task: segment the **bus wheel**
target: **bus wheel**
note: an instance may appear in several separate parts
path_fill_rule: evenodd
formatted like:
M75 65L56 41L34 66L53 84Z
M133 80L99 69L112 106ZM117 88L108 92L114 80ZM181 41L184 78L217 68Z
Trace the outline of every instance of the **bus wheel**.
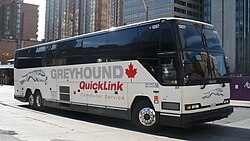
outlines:
M157 116L155 111L152 105L149 101L142 101L138 103L137 103L134 108L132 112L132 121L133 123L139 130L144 131L152 131L157 130L159 129L159 125L155 124L157 123Z
M41 110L42 108L42 97L40 93L41 92L35 92L35 96L34 101L35 99L34 104L34 108L38 110Z
M33 94L29 94L28 98L29 106L32 108L34 108L34 102L35 104L34 95Z

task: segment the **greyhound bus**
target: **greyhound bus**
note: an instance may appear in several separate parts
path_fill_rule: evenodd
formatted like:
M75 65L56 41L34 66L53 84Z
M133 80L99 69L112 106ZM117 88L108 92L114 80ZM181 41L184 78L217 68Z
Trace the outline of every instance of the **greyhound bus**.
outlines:
M160 125L164 125L178 127L187 127L206 122L220 119L228 117L233 111L233 107L230 106L230 95L229 80L224 51L220 41L218 33L212 25L196 21L177 18L162 18L119 27L46 43L16 50L15 56L14 73L15 92L14 97L21 101L29 103L30 107L40 110L43 106L119 118L131 120L136 127L141 130L153 130Z

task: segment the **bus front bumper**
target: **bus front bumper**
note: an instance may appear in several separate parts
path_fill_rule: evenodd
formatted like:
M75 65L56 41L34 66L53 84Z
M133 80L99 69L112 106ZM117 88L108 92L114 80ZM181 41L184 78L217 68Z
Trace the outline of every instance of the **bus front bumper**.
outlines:
M228 106L230 107L226 107L218 109L203 112L188 114L184 114L177 116L168 116L163 114L159 114L159 124L162 125L172 126L177 127L181 127L183 128L193 126L202 123L217 120L219 120L223 118L226 118L233 113L233 106Z

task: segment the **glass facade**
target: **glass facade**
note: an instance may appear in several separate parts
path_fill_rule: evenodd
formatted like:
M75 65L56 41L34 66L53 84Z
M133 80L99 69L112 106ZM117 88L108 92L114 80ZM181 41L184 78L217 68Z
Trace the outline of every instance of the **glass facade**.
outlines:
M191 19L198 20L202 20L203 10L202 4L202 0L194 0L190 1L178 0L144 0L147 8L148 10L148 19L154 19L164 17L175 17ZM123 6L124 13L123 17L126 24L129 24L144 21L147 19L146 14L146 9L143 3L143 0L125 0Z
M124 20L125 24L129 24L138 22L145 21L146 19L146 14L145 10L146 10L143 4L142 0L128 0L124 1L124 6L123 10L124 14ZM145 0L145 3L148 8L148 19L154 19L162 17L166 17L166 16L170 17L171 16L172 8L172 4L173 4L172 0Z
M47 0L46 3L46 14L45 33L45 39L46 41L57 40L63 38L69 37L74 35L78 35L79 33L78 29L79 19L79 7L78 9L79 4L79 0L75 1L71 3L70 2L69 0Z
M60 17L59 12L59 1L57 0L55 2L55 8L53 9L54 11L54 17L53 15L54 21L54 25L56 26L52 27L55 29L53 29L54 33L54 37L52 38L57 39L58 39L59 33L59 15Z
M230 22L235 22L235 26L230 30L234 30L236 41L235 45L233 45L235 48L235 68L234 72L231 72L237 75L250 75L250 24L250 0L235 0L235 16L234 20L230 20ZM220 16L216 14L212 14L212 10L211 10L213 5L212 3L216 1L208 0L204 0L204 21L210 23L214 24L211 19L212 19L212 16ZM226 7L225 6L229 1L224 0L220 1L224 7L225 9ZM224 26L229 23L223 21L222 26ZM228 12L223 12L224 16L231 16L226 13ZM225 11L224 8L223 11ZM213 21L216 22L218 21ZM234 52L230 52L233 53L234 53Z
M87 1L87 6L86 4L87 8L88 13L87 11L86 24L86 31L87 33L92 32L96 31L95 30L95 7L96 9L95 1Z
M204 11L204 22L211 23L211 0L205 0L203 1L204 7L203 6Z
M121 14L122 10L122 4L121 0L46 0L46 13L45 36L45 40L50 41L64 38L78 35L108 28L114 26L118 26L123 24L120 18L122 18Z
M236 0L236 68L237 68L235 73L237 74L244 75L250 75L250 35L249 37L250 33L250 0Z
M123 13L122 9L123 10L122 6L123 4L123 0L110 0L110 25L108 26L113 27L117 27L123 25Z
M24 2L20 0L19 1L15 0L17 1L0 1L0 12L1 10L0 19L1 23L0 28L0 36L1 38L10 39L16 39L20 36L21 32L21 4Z
M61 25L60 35L63 39L64 38L68 36L64 34L67 30L66 27L67 29L66 25L67 25L66 21L67 23L67 16L66 12L62 12L61 19L61 23L60 21ZM67 5L67 1L66 0L62 0L62 4L61 11L67 11L68 10L66 6Z

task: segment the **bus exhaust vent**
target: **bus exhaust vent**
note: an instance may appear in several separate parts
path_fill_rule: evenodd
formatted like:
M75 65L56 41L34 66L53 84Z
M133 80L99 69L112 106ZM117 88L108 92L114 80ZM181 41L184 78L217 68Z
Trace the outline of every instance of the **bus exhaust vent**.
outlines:
M70 87L66 86L59 86L59 88L60 100L66 101L70 101Z

